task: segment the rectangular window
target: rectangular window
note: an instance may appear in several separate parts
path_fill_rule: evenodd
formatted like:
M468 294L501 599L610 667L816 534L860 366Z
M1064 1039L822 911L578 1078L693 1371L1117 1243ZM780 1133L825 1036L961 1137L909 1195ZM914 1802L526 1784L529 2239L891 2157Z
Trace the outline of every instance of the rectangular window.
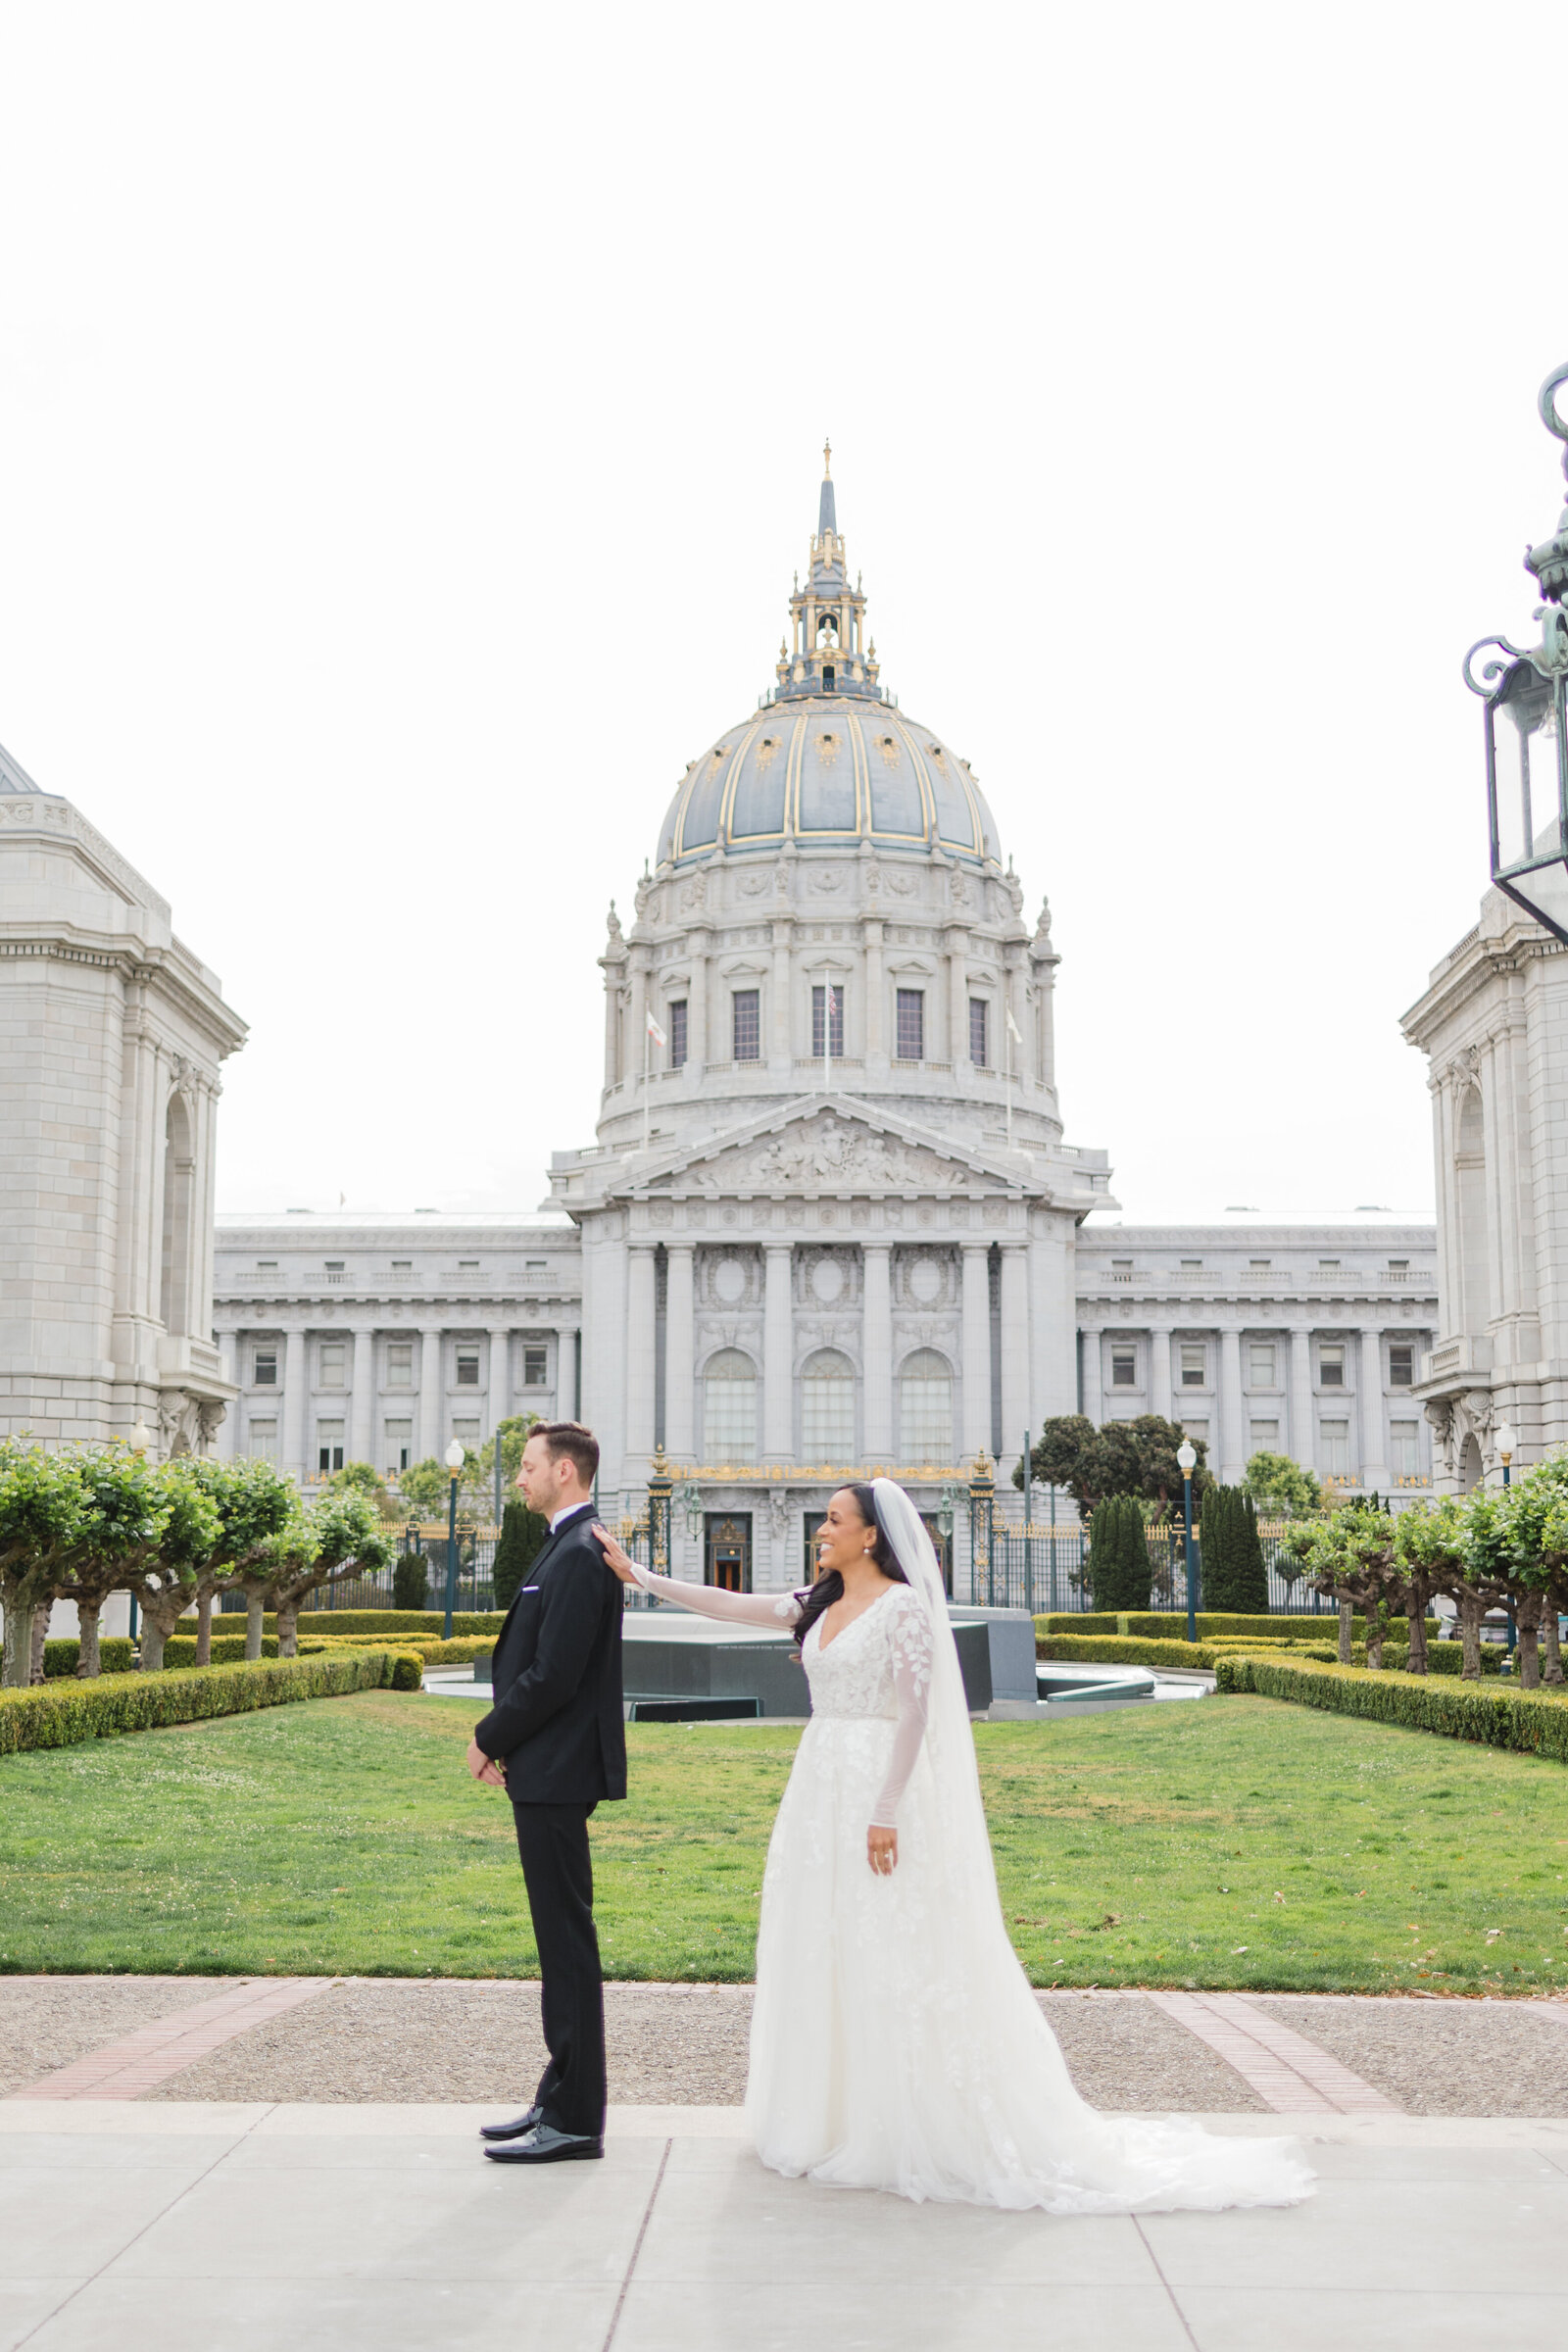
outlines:
M318 1468L320 1474L342 1469L344 1462L345 1423L340 1420L319 1420L317 1425Z
M1407 1272L1410 1262L1407 1257L1396 1259L1391 1257L1388 1261L1388 1268L1391 1273L1400 1273Z
M1115 1347L1111 1350L1112 1387L1134 1388L1137 1384L1137 1360L1135 1348Z
M386 1386L408 1388L413 1386L413 1343L389 1343L386 1357Z
M1277 1452L1279 1448L1280 1425L1277 1420L1252 1420L1250 1425L1250 1452L1262 1451Z
M1253 1271L1268 1270L1271 1265L1271 1261L1268 1257L1260 1258L1253 1257L1249 1260L1250 1269Z
M529 1258L524 1260L524 1268L526 1272L544 1272L547 1268L548 1260L540 1258Z
M1206 1385L1206 1348L1200 1344L1182 1344L1180 1351L1180 1377L1182 1386L1188 1388L1200 1388Z
M1319 1350L1319 1385L1325 1387L1332 1386L1344 1388L1345 1383L1345 1348L1343 1345L1323 1345Z
M477 1347L460 1347L456 1350L456 1385L477 1387L479 1383L479 1351Z
M1131 1269L1134 1263L1133 1258L1112 1257L1111 1264L1113 1268L1122 1268Z
M458 1260L458 1271L463 1272L476 1272L480 1270L480 1261L476 1259Z
M410 1467L413 1446L413 1422L408 1419L389 1419L384 1422L384 1465L390 1471L396 1473L405 1471Z
M1414 1350L1413 1344L1391 1344L1389 1358L1389 1382L1391 1387L1408 1387L1413 1385L1413 1370Z
M923 1059L923 1019L924 994L922 990L899 989L896 994L896 1054L899 1059L917 1061Z
M526 1347L523 1351L523 1387L528 1388L542 1388L547 1384L548 1350L543 1347Z
M278 1268L278 1260L257 1260L257 1270L266 1273L275 1273Z
M969 1049L971 1062L978 1067L989 1067L989 1004L986 1000L970 998L969 1003Z
M278 1360L275 1348L258 1348L253 1358L253 1386L276 1386L278 1376Z
M1344 1420L1325 1420L1320 1425L1320 1463L1325 1474L1337 1477L1347 1477L1349 1471L1348 1422Z
M1276 1352L1273 1343L1250 1343L1250 1385L1254 1389L1272 1389L1276 1384Z
M277 1454L277 1422L275 1418L252 1418L249 1424L247 1436L247 1447L250 1458L275 1462Z
M325 1270L328 1275L341 1274L345 1271L346 1261L325 1261Z
M1333 1258L1319 1258L1318 1263L1318 1272L1323 1273L1339 1272L1342 1263L1338 1257Z
M844 986L838 982L812 988L811 1033L813 1057L820 1058L825 1054L842 1058L844 1052ZM831 1016L829 1020L827 1001L831 993ZM826 1026L826 1044L824 1044L824 1026Z
M391 1270L394 1275L405 1274L411 1274L413 1270L413 1261L406 1259L393 1259L391 1263Z
M476 1419L458 1419L453 1422L453 1436L467 1448L476 1449L480 1443L480 1422Z
M1197 1443L1207 1444L1209 1424L1205 1419L1190 1419L1182 1421L1183 1434Z
M732 1054L736 1061L760 1059L760 991L751 989L732 993Z
M1396 1477L1414 1478L1420 1475L1419 1442L1419 1423L1396 1421L1391 1423L1390 1438L1391 1468Z
M669 1066L674 1069L684 1066L688 1057L688 1003L684 999L670 1004L667 1008L667 1023Z
M1184 1258L1179 1263L1184 1270L1198 1270L1201 1269L1203 1261L1200 1258Z
M346 1343L337 1341L319 1343L318 1387L323 1390L342 1390L346 1385Z

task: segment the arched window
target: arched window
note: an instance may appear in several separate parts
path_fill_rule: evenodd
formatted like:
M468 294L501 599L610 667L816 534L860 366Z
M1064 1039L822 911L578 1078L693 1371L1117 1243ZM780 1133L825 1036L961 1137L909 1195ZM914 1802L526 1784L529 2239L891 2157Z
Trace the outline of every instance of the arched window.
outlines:
M900 1381L900 1445L902 1460L910 1464L951 1462L954 1450L952 1367L935 1349L919 1349L905 1360Z
M1486 1147L1482 1095L1477 1085L1467 1086L1459 1107L1455 1154L1463 1330L1474 1337L1485 1332L1493 1310L1488 1233Z
M757 1451L757 1375L753 1360L740 1349L726 1348L710 1359L705 1375L704 1447L709 1462L715 1464L753 1461Z
M189 1288L191 1246L191 1216L194 1165L191 1119L184 1098L176 1094L170 1101L166 1120L160 1318L171 1336L185 1336L189 1327Z
M819 616L816 634L817 648L836 649L840 642L837 612L826 612Z
M823 1349L808 1358L802 1375L802 1448L806 1463L845 1466L856 1459L856 1380L853 1364L838 1350Z

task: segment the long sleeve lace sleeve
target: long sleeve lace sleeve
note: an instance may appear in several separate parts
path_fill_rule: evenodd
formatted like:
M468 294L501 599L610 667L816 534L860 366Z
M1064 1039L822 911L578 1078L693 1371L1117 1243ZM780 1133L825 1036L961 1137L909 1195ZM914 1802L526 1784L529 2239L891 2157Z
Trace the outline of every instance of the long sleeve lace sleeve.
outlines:
M633 1562L636 1579L643 1590L658 1599L674 1602L697 1614L720 1620L771 1627L782 1632L792 1630L802 1605L794 1594L737 1593L721 1589L660 1576Z
M898 1720L888 1774L871 1815L872 1827L897 1828L897 1806L916 1762L926 1732L933 1658L932 1631L924 1606L912 1596L899 1603L887 1602L896 1612L892 1635L894 1684L898 1706Z

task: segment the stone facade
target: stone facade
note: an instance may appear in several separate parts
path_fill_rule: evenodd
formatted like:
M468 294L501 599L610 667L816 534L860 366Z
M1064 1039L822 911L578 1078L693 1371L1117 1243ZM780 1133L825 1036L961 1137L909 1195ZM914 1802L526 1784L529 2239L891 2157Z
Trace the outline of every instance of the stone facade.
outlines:
M1439 1328L1418 1392L1435 1430L1437 1484L1447 1493L1501 1479L1494 1431L1506 1420L1518 1431L1522 1464L1568 1445L1568 1191L1563 1180L1568 1142L1568 948L1494 889L1483 900L1480 921L1433 971L1426 992L1403 1019L1405 1035L1429 1057L1439 1223Z
M7 1101L0 1153L0 1429L55 1442L127 1437L140 1418L160 1452L209 1449L232 1391L222 1379L213 1333L213 1181L220 1062L242 1044L246 1030L223 1001L217 976L172 934L170 906L66 799L43 792L0 751L0 1079Z

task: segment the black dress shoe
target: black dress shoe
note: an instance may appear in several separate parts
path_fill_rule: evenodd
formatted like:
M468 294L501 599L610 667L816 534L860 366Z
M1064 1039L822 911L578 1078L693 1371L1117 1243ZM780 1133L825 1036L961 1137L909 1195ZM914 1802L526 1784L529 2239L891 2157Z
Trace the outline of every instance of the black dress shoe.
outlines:
M603 2158L603 2140L599 2136L567 2134L545 2123L540 2123L523 2136L504 2142L487 2144L483 2153L494 2161L535 2164Z
M504 2141L514 2139L534 2130L543 2118L543 2107L536 2103L525 2114L511 2122L479 2127L480 2136L487 2141Z

